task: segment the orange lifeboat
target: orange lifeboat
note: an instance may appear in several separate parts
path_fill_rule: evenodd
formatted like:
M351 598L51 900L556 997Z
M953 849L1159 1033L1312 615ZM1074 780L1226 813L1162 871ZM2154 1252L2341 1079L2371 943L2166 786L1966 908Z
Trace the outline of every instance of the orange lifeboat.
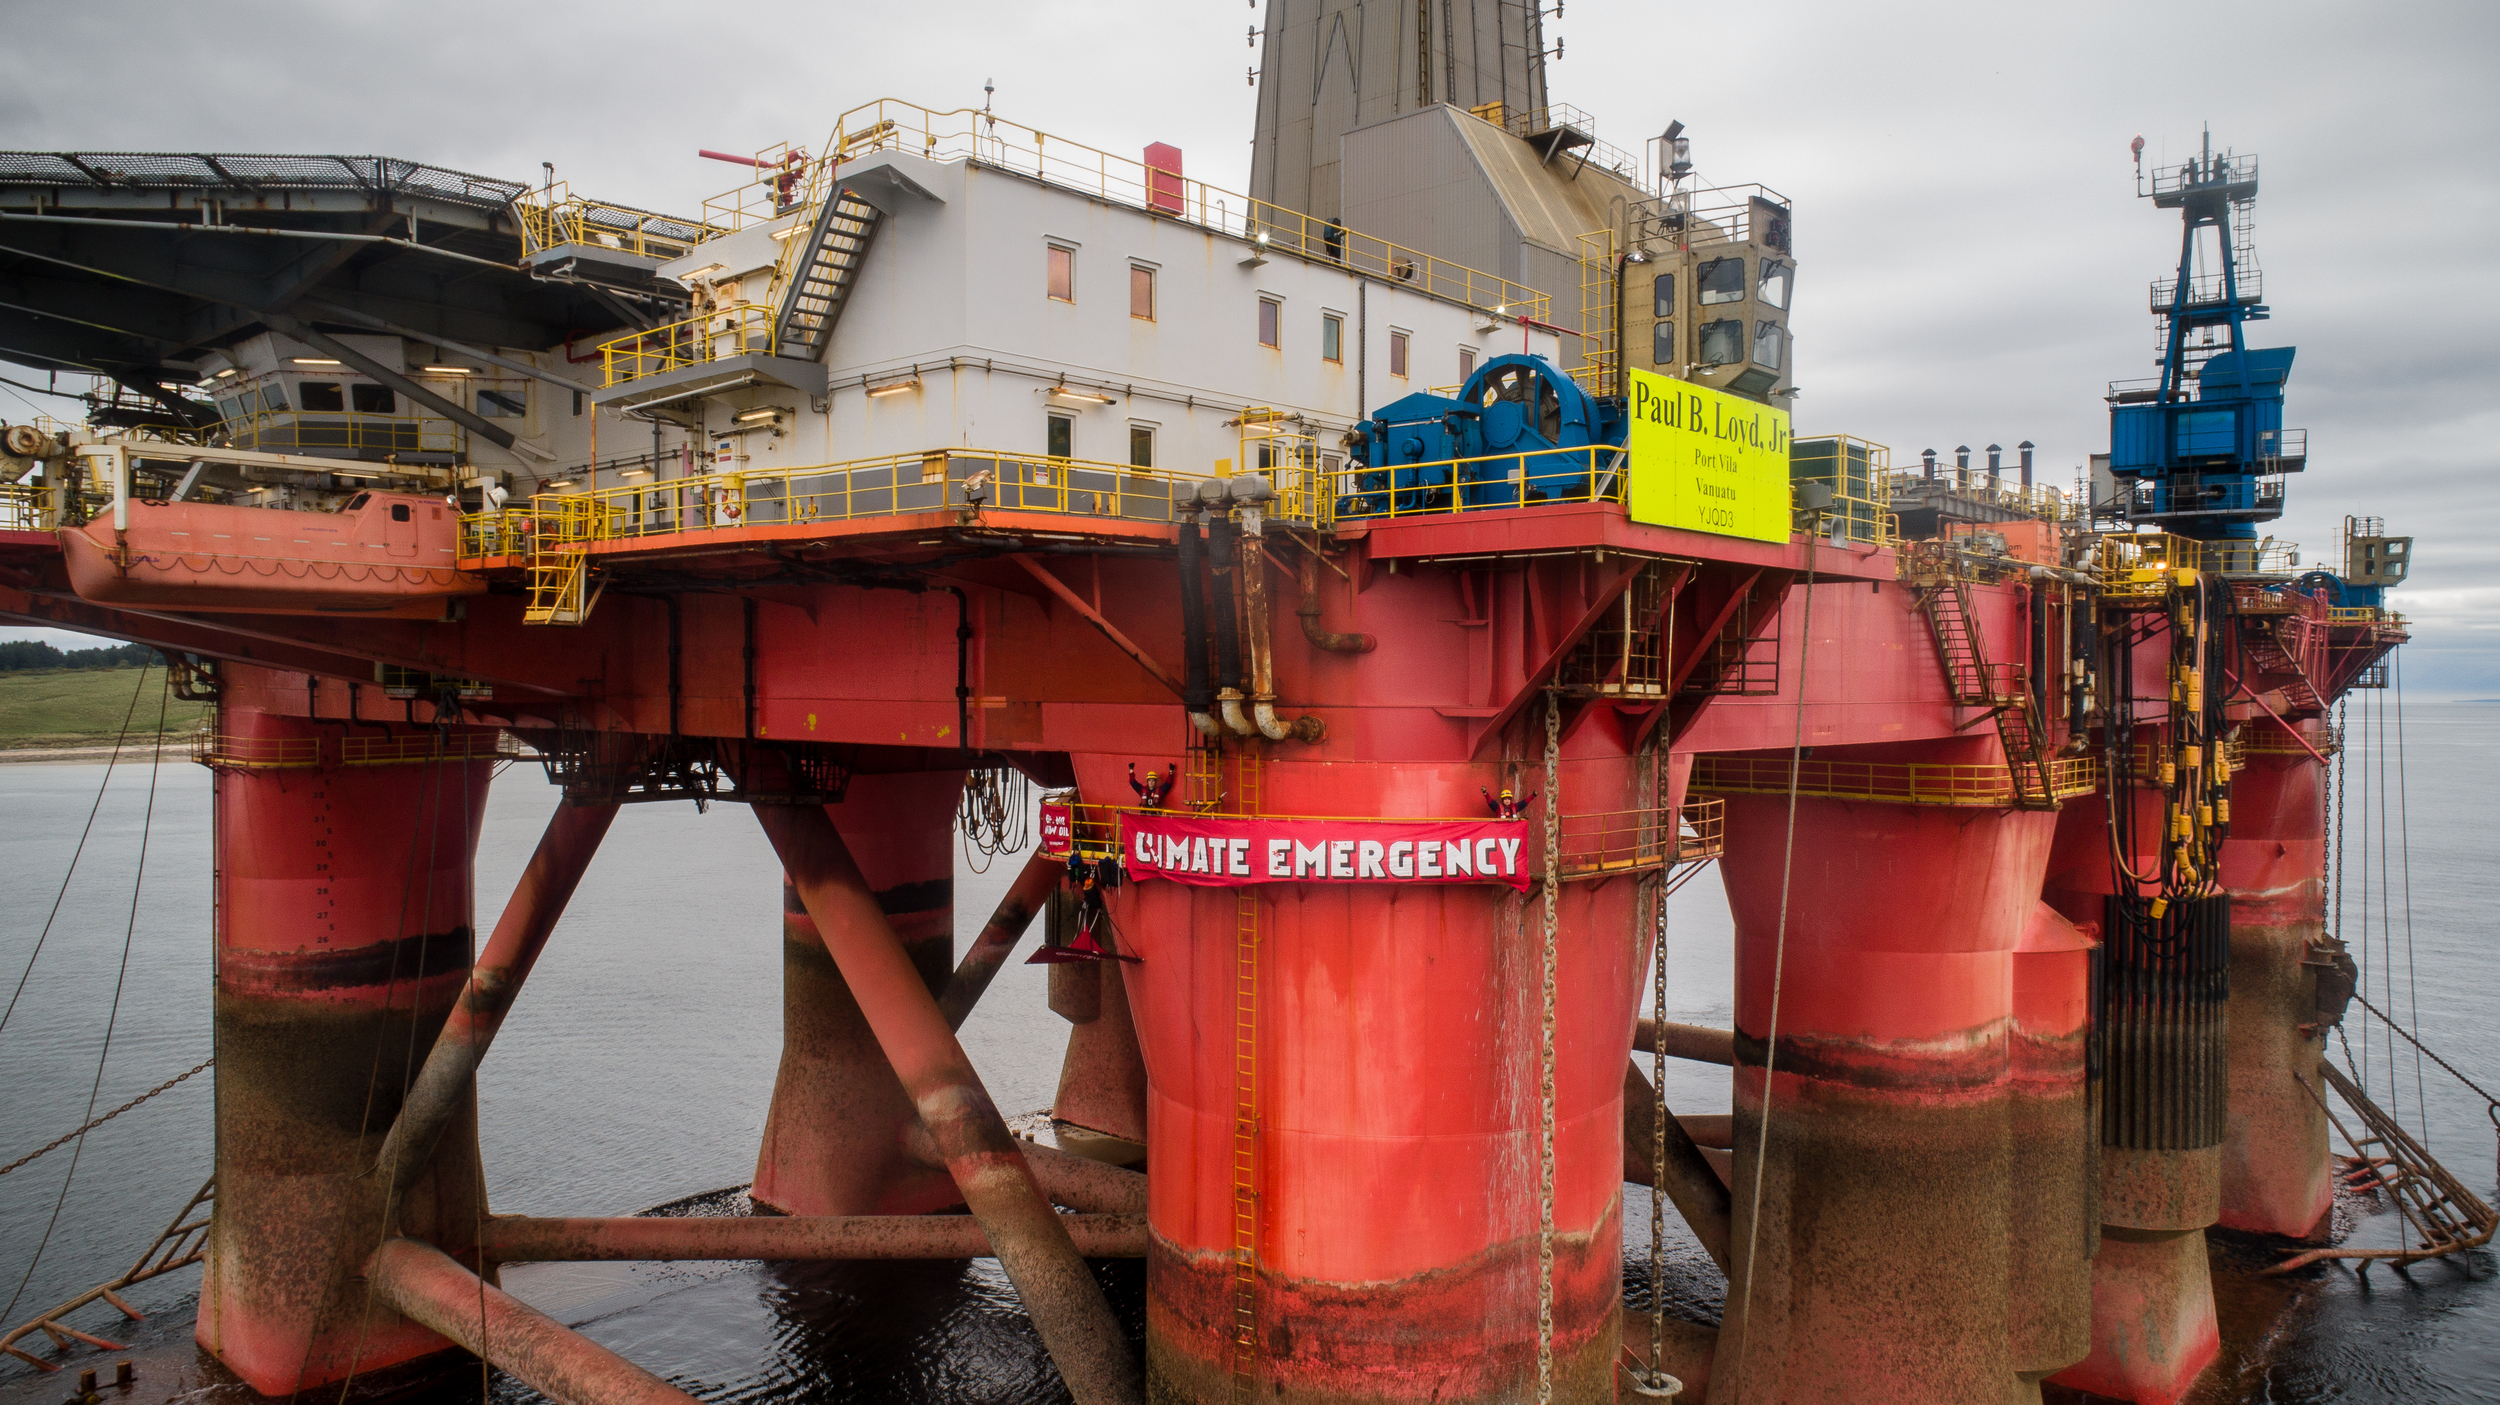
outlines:
M116 532L109 515L60 531L70 581L80 598L97 603L194 611L276 614L357 614L398 618L441 618L450 599L485 592L484 577L457 569L458 513L443 498L375 491L356 494L335 513L135 499L127 504L127 530Z

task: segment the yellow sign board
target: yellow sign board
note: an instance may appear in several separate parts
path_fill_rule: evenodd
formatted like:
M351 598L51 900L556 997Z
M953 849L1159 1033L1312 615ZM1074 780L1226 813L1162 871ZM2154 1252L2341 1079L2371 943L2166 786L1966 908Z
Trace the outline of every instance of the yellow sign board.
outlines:
M1788 412L1730 394L1634 369L1629 371L1627 505L1633 521L1773 542L1788 542L1791 533L1790 418Z

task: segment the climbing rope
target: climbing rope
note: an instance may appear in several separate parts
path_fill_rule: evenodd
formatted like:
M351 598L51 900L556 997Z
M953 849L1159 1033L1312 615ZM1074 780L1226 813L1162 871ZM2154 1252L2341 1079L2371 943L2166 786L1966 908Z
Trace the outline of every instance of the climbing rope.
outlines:
M1548 691L1545 722L1543 822L1543 899L1541 917L1541 1009L1539 1054L1540 1098L1538 1337L1538 1375L1536 1397L1537 1405L1550 1405L1553 1395L1556 1086L1557 968L1558 901L1560 892L1559 773L1560 693Z
M106 1113L96 1117L70 1132L0 1168L0 1176L4 1176L165 1092L214 1065L213 1056Z
M1761 1107L1744 1265L1743 1292L1733 1300L1749 1320L1762 1205L1761 1198L1771 1125L1779 1014L1784 974L1785 940L1789 918L1795 834L1801 779L1807 669L1812 644L1811 619L1818 533L1807 536L1805 583L1785 837L1767 1029ZM1734 1364L1739 1376L1754 1335L1748 1330Z

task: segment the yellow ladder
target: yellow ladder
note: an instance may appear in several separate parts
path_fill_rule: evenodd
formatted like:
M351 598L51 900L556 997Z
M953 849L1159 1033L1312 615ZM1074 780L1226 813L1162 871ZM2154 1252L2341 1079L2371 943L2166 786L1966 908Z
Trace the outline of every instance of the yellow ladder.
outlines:
M1232 1155L1234 1188L1233 1241L1235 1315L1232 1364L1235 1401L1246 1402L1255 1396L1259 1355L1257 1296L1259 1210L1258 1169L1258 980L1261 939L1259 890L1254 886L1237 889L1236 914L1234 1067L1236 1100ZM1254 749L1242 747L1234 752L1234 784L1230 810L1242 814L1259 813L1262 759Z

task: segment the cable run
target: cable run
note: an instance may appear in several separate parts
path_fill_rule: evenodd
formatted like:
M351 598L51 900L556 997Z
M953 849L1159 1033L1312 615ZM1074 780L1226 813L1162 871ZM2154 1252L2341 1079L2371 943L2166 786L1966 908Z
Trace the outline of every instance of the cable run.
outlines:
M1785 836L1765 1053L1761 1110L1747 1230L1743 1291L1735 1299L1749 1319L1761 1213L1761 1196L1767 1157L1774 1089L1779 1011L1784 973L1785 937L1789 918L1796 820L1800 794L1805 707L1805 691L1812 640L1811 622L1818 533L1808 533L1805 580ZM1748 1332L1734 1364L1739 1377L1754 1334Z
M164 720L171 698L171 675L168 669L160 686L160 716L157 724L148 795L133 880L128 921L108 1019L85 1114L92 1121L117 1024L119 1007L126 983L145 868L164 742ZM72 1160L40 1242L6 1308L0 1308L0 1320L14 1320L14 1310L37 1269L74 1181L83 1154L85 1131L76 1133Z
M125 714L125 718L108 761L94 801L73 853L70 864L26 965L4 1011L0 1011L0 1030L4 1030L23 991L57 917L99 810L121 750L127 738L131 722L149 670L143 666Z
M4 1176L167 1091L214 1065L214 1057L202 1061L184 1072L156 1086L30 1153L0 1167L0 1176Z

